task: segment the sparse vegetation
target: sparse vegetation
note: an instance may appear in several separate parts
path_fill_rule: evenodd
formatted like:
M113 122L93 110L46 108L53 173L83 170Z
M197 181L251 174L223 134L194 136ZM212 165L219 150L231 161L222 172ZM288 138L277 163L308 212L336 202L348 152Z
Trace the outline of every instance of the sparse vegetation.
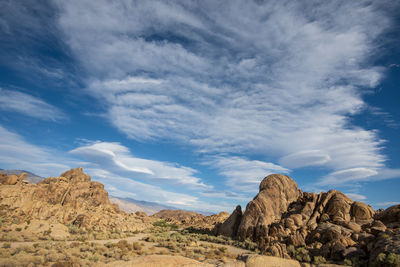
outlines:
M169 223L164 220L160 220L153 223L154 229L153 227L152 231L157 232L171 231L176 230L179 228L176 224Z
M67 225L70 235L71 234L76 235L74 234L78 234L82 235L87 233L82 229L81 230L78 226L71 224L69 225Z
M311 262L311 258L309 254L309 252L306 248L302 247L299 247L295 249L293 257L294 258L299 261L302 262Z
M379 267L382 266L395 267L399 267L400 265L400 254L391 253L385 254L387 253L380 253L376 258L373 264L373 266Z

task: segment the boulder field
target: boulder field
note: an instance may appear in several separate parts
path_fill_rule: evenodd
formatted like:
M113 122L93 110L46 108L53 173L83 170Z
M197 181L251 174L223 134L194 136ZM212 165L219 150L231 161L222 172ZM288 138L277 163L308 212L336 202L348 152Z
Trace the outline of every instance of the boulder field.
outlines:
M288 176L277 174L272 174L263 179L260 185L258 194L248 203L244 212L239 205L224 222L217 224L213 230L213 234L229 236L241 240L250 240L257 243L262 251L269 255L287 258L296 254L296 249L303 248L312 256L321 256L331 261L342 262L346 259L353 259L373 263L380 253L389 254L389 253L400 254L400 205L393 206L383 211L375 211L367 204L352 200L341 192L334 190L317 194L300 191L296 183Z

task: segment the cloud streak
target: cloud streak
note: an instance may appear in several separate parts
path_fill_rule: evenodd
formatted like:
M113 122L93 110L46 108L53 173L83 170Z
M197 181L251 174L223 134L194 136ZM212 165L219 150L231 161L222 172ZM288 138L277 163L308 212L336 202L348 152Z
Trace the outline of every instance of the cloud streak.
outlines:
M18 134L10 131L0 125L0 152L1 150L0 161L2 164L2 168L13 169L22 169L30 171L41 176L56 176L78 164L78 162L70 158L63 156L63 153L55 151L51 149L37 146L28 142Z
M272 1L252 2L231 1L223 8L213 1L193 2L173 1L128 2L55 1L60 11L59 26L63 31L65 40L88 74L86 78L87 92L96 97L107 109L106 114L111 124L131 138L140 141L171 141L190 146L206 159L210 155L225 156L236 161L238 157L260 156L281 165L274 165L272 169L283 172L296 168L319 166L332 173L320 182L326 185L341 175L344 182L367 180L385 168L386 156L381 152L383 141L376 130L367 130L352 124L350 118L363 112L367 106L362 99L366 89L378 86L385 68L369 64L370 55L377 51L376 39L390 26L390 20L378 6L365 1L352 2L342 1L321 4L317 1L300 2L282 1L278 3ZM228 177L227 184L234 187L243 182L249 184L255 183L265 176L268 168L259 166L248 175L239 174L217 160L221 175Z
M82 146L70 151L71 154L79 156L102 169L115 173L132 176L137 179L148 181L182 185L191 188L210 188L210 186L204 184L201 179L194 176L197 171L191 168L172 163L146 159L133 156L128 148L118 143L108 142L94 142L87 145Z
M17 91L8 90L0 88L0 107L3 111L12 112L16 112L28 116L43 120L52 121L57 121L64 120L68 117L57 108L47 103L41 99L25 93Z

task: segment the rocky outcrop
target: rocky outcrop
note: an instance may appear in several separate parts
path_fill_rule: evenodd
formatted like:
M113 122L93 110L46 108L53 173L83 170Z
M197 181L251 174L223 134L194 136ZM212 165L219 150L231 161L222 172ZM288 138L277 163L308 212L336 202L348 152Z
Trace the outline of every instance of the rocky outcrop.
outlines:
M248 204L244 213L238 229L237 235L240 239L244 240L248 238L255 240L259 240L259 237L264 236L268 233L268 228L271 223L281 220L281 215L286 211L290 203L291 203L297 199L299 195L297 184L289 177L284 175L274 174L263 179L260 186L258 195L250 202Z
M27 176L26 172L19 175L14 174L10 175L8 175L4 173L0 173L0 184L9 185L15 185L19 183L28 183L27 179L26 181Z
M400 226L400 205L396 205L391 207L377 214L376 218L386 224L393 224L398 226L399 228Z
M0 174L0 205L1 207L0 216L12 221L24 222L34 220L57 224L57 223L73 225L86 230L101 231L132 231L144 229L151 223L145 221L134 214L127 214L121 211L118 206L110 203L107 192L104 188L103 184L91 180L90 176L84 173L81 167L67 171L59 177L50 177L43 180L36 184L24 183L24 173L20 176L12 175L9 176Z
M225 221L229 217L229 213L225 212L221 212L217 214L207 216L195 212L182 210L161 210L150 217L154 218L164 220L170 223L186 227L191 227L199 229L209 230L214 229L216 225L221 223Z
M240 205L224 223L218 225L214 228L213 233L229 236L243 240L248 239L258 243L260 249L270 255L287 258L292 257L299 257L299 248L303 258L311 260L315 256L320 256L335 261L342 261L346 259L356 259L360 262L373 262L379 253L400 253L400 237L400 206L394 206L376 214L372 208L364 203L352 200L339 191L332 190L318 194L299 191L295 182L288 176L274 174L264 178L260 185L260 191L253 200L249 202L242 216ZM237 232L235 226L239 225Z

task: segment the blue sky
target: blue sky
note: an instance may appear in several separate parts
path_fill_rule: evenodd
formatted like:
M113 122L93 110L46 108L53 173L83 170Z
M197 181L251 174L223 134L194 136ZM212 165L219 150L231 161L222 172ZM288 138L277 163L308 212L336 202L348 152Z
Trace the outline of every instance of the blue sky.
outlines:
M111 195L158 202L186 209L209 211L231 211L237 203L244 205L257 193L259 181L270 173L289 174L304 191L323 191L337 189L376 208L383 208L399 202L400 176L400 38L399 1L269 1L88 1L84 0L42 1L1 1L0 11L0 169L26 169L42 176L57 176L69 168L80 166L96 180L103 182Z

